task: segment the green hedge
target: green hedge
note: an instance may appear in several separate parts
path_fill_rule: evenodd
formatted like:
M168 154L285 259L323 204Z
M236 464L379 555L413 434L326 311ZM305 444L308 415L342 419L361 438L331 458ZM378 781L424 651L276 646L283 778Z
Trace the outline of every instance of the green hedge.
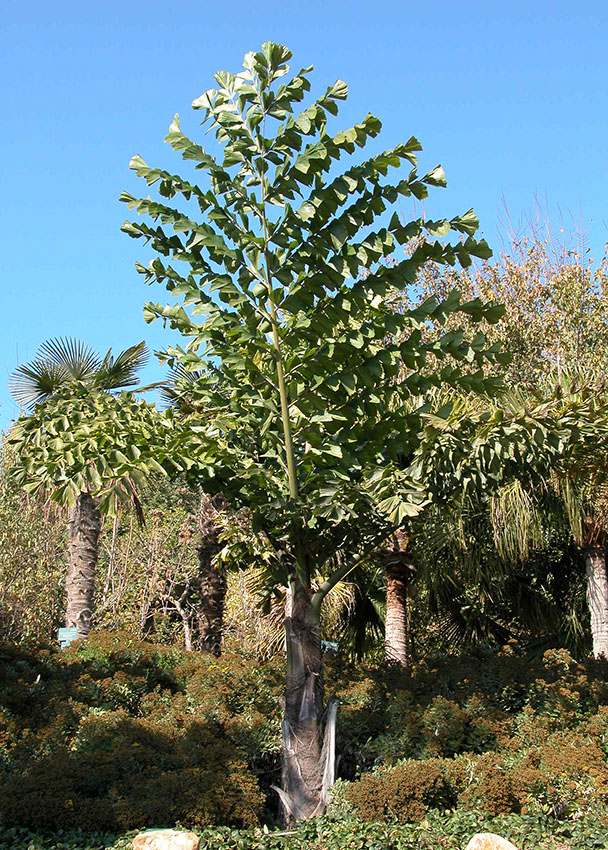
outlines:
M187 827L253 827L276 816L276 795L269 788L280 781L282 661L262 663L253 658L227 654L219 659L145 643L118 633L92 633L86 644L67 649L0 646L0 819L8 827L121 831L180 823ZM497 653L481 652L464 657L431 659L410 671L343 665L336 661L327 664L326 691L340 698L337 741L341 786L337 790L333 812L372 823L422 824L434 809L455 811L464 817L470 811L569 821L602 819L608 799L608 665L604 662L577 663L563 650L553 650L533 662L512 645Z

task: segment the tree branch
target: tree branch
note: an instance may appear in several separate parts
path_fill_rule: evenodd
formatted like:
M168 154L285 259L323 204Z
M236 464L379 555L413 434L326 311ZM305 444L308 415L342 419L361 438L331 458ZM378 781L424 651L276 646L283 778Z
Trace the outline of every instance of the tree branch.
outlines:
M375 537L370 542L362 551L354 556L333 573L319 588L314 594L311 601L311 606L318 611L324 598L335 585L341 581L378 547L380 543L396 531L399 526L394 525L385 529Z

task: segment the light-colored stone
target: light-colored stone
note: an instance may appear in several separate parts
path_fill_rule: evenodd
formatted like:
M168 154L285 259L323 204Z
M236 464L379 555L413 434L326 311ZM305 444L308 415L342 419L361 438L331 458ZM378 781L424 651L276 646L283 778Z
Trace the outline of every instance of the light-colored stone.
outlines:
M199 850L200 840L193 832L180 832L176 830L166 829L164 830L156 830L138 834L133 841L133 850Z
M465 850L517 850L517 848L509 841L493 833L478 833L471 838Z

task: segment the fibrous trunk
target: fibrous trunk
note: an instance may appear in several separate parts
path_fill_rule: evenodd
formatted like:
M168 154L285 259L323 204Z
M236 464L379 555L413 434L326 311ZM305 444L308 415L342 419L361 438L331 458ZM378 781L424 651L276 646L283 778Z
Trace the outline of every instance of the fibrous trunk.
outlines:
M227 584L225 568L217 564L216 557L225 544L218 540L221 529L218 506L210 498L202 494L199 516L200 543L197 548L199 563L199 570L195 586L199 598L196 606L194 636L193 644L195 649L218 656L221 652L224 610Z
M591 627L593 642L593 653L596 658L603 656L608 658L608 578L606 570L606 559L604 547L600 545L593 545L585 548L585 559L588 584L587 589L588 602L590 611Z
M320 622L319 614L311 604L311 589L295 580L288 595L285 624L287 661L283 734L283 788L279 791L286 821L291 822L322 814L326 808L329 789L334 781L336 701L332 701L324 713L323 700L324 690Z
M90 630L95 588L95 574L98 558L102 519L95 500L87 493L81 493L77 498L74 506L70 511L68 523L68 571L66 579L67 608L65 621L67 627L77 627L77 638L86 638Z
M212 556L209 548L202 547L198 548L199 563L199 572L195 584L196 589L199 599L196 606L195 621L195 637L192 648L218 656L221 654L224 610L227 583L225 569L216 567L212 562Z
M393 548L382 551L382 559L385 569L387 585L386 595L385 638L385 657L387 661L407 667L409 663L409 655L408 651L410 622L408 601L410 584L412 577L412 568L405 550L405 544L396 537Z

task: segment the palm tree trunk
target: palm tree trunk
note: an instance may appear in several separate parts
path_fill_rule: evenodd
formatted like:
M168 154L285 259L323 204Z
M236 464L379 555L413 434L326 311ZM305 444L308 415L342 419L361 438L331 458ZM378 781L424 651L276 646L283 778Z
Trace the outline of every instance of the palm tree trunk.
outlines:
M410 614L408 601L413 573L410 557L407 553L408 538L403 530L399 530L393 535L393 548L381 550L380 556L385 570L387 583L386 596L385 637L385 660L397 664L405 668L409 665Z
M227 583L225 569L216 567L212 562L214 557L221 547L214 549L208 546L198 547L199 565L199 572L194 584L199 598L196 605L195 624L195 631L196 635L193 642L193 648L219 657L221 652L224 610Z
M605 550L602 545L589 545L584 551L587 577L588 581L587 588L587 594L590 614L593 643L593 654L597 659L604 655L608 660L608 578L606 568L606 559Z
M193 640L193 648L220 657L222 640L224 611L227 581L225 569L216 563L216 557L225 544L218 539L221 529L218 506L206 495L202 493L199 514L199 525L200 541L197 551L199 562L199 572L195 583L195 587L198 597L195 616L195 636Z
M68 571L66 579L67 608L65 621L67 627L77 627L77 638L86 638L90 631L95 587L95 574L98 558L102 519L95 500L87 493L81 493L78 497L75 505L70 511L68 523Z
M322 723L323 717L323 676L320 617L311 604L312 591L301 582L295 580L287 599L285 624L287 662L283 729L283 788L280 794L284 809L285 819L288 823L322 813L323 776L324 772Z
M408 588L410 576L410 567L402 562L395 562L386 564L386 578L387 582L386 597L385 638L385 659L389 662L398 664L404 668L409 665L409 655L408 651L409 637L409 627Z

